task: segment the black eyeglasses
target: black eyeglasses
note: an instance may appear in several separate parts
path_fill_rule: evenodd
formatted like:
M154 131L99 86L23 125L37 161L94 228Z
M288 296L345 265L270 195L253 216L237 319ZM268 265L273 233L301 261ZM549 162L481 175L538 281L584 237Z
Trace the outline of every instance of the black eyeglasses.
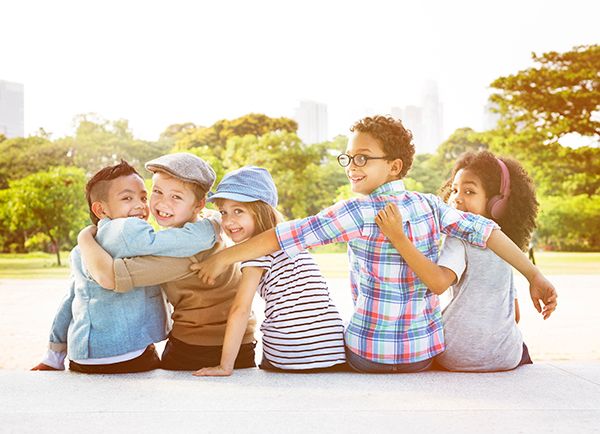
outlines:
M344 153L337 156L337 160L339 164L343 167L347 167L353 162L358 167L362 167L366 165L369 160L380 159L388 159L388 157L372 157L361 154L357 154L353 156Z

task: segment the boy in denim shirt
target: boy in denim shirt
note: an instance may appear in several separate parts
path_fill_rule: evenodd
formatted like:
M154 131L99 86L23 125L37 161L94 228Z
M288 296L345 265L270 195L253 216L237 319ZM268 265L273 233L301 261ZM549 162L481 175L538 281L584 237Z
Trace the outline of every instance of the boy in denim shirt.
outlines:
M118 258L139 255L163 255L186 257L211 248L216 242L215 225L210 221L196 217L205 204L205 195L215 181L215 173L208 164L194 155L181 153L165 156L153 161L159 164L167 159L169 163L184 166L190 179L177 180L164 173L155 179L153 189L157 197L150 209L162 227L177 228L157 232L146 222L149 212L146 190L142 179L132 166L125 162L100 170L86 185L86 194L92 220L97 226L97 241ZM78 246L73 249L70 256L72 272L69 291L61 303L52 326L49 349L42 362L34 370L64 370L64 359L68 352L71 370L88 373L117 373L146 371L158 367L159 361L153 343L165 339L169 326L163 294L158 286L141 287L126 294L119 294L105 290L88 274ZM146 167L154 167L152 160Z

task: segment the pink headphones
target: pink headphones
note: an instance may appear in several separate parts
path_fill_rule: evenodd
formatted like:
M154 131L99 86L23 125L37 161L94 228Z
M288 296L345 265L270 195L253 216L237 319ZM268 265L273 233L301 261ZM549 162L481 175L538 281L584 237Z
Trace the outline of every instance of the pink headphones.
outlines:
M492 197L488 202L487 206L489 215L494 219L499 219L503 217L507 209L508 199L510 195L510 175L507 167L503 161L496 157L501 170L500 194Z

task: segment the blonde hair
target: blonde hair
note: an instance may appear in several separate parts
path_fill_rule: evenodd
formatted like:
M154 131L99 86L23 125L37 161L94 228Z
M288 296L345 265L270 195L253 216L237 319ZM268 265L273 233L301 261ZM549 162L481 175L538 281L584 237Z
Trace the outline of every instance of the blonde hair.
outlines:
M251 202L239 202L244 204L254 219L255 227L254 233L251 236L255 236L270 229L275 227L279 223L284 221L283 215L276 209L263 201L258 200ZM224 199L216 199L215 202L219 207L222 204Z

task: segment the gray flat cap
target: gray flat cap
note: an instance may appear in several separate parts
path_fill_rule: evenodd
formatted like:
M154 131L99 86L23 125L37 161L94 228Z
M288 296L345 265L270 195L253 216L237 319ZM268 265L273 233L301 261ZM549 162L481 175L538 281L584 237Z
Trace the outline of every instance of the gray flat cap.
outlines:
M145 168L151 172L163 171L181 180L198 184L208 192L212 187L216 178L216 174L210 165L205 161L199 157L190 153L175 153L162 156L150 161L145 164Z

